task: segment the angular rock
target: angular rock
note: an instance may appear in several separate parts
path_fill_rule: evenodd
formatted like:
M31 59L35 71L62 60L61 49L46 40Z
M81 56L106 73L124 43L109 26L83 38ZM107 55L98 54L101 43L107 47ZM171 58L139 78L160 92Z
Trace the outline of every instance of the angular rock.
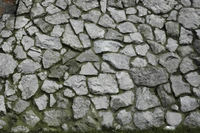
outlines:
M94 67L92 64L93 63L88 63L90 62L87 63L81 67L81 69L80 74L83 75L97 75L98 73L98 72Z
M144 56L146 55L150 47L148 46L150 45L145 44L143 45L139 45L135 46L136 53L139 55Z
M34 61L30 59L25 59L27 60L24 60L19 64L17 69L18 71L19 72L25 74L31 74L36 72L40 70L41 69L41 65L39 63L35 62Z
M55 25L57 26L54 26L53 30L52 28L51 36L56 37L61 37L64 31L64 29L63 27L62 29L60 25Z
M83 20L95 23L97 23L101 15L101 12L97 10L92 10L87 13L82 15L81 16Z
M109 74L99 74L99 76L97 77L92 78L88 78L88 86L91 92L91 93L96 94L102 95L105 94L115 94L119 92L119 90L117 86L117 82L116 81L114 77L113 79L113 76Z
M19 83L18 87L21 91L22 92L21 96L22 94L22 99L26 100L30 98L35 95L36 91L39 89L39 85L37 76L34 74L30 75L25 75L22 77L20 82Z
M122 54L116 53L106 53L108 54L103 54L103 59L104 61L108 61L112 66L118 69L122 69L129 70L129 65L130 57L127 56Z
M187 80L189 84L195 87L198 87L200 84L200 75L196 72L190 72L192 73L187 73L189 74L185 75L185 79Z
M132 66L135 67L146 67L147 66L147 62L146 59L138 57L136 57L131 63Z
M130 77L130 76L127 72L123 71L119 72L117 72L116 75L117 81L118 79L119 88L123 90L129 90L133 88L134 88L134 84L131 78Z
M84 28L83 30L84 27L83 22L83 20L80 20L70 19L70 23L74 30L76 34L78 34L82 32L83 32Z
M171 52L175 52L178 47L179 46L177 41L171 38L168 38L167 45L166 44L166 49L170 51Z
M122 33L130 33L137 32L137 30L135 26L130 22L126 22L119 24L117 27L117 29Z
M75 97L73 101L72 110L73 108L74 119L79 119L85 116L89 110L90 109L90 105L91 103L89 99L85 97L81 96L77 97Z
M42 16L45 12L44 8L42 7L40 3L34 3L33 7L31 9L31 17L33 18L37 17Z
M132 120L132 116L131 112L129 112L125 110L121 110L121 112L120 110L116 117L116 121L121 125L123 126L124 125L129 124Z
M70 49L63 55L62 60L62 62L63 64L67 62L77 56L79 53L75 51L73 51Z
M54 93L55 92L61 88L62 88L62 85L60 85L54 81L46 79L45 79L42 85L41 90L47 93Z
M15 104L13 108L14 111L18 114L19 114L26 110L30 105L30 103L26 101L19 99L18 99Z
M188 112L194 110L199 107L199 103L198 103L197 99L194 98L189 96L183 96L185 97L180 97L180 102L181 108L180 108L182 112Z
M90 50L86 50L86 51L81 53L76 59L77 61L82 62L89 62L87 61L92 62L96 62L100 60L98 56L94 53L92 49L88 49Z
M27 58L26 53L24 51L22 46L16 46L16 47L13 52L14 52L16 58L19 59L23 59Z
M151 40L155 39L154 38L153 34L152 29L149 25L145 24L141 24L138 26L138 30L144 37L145 38Z
M113 19L118 23L126 20L126 18L125 11L123 10L118 10L115 8L109 7L108 10L110 13Z
M89 37L86 33L83 33L79 34L79 37L82 43L84 48L88 48L91 47L91 42Z
M21 125L18 126L14 127L11 129L11 132L15 133L19 133L19 132L23 133L27 133L31 131L26 127Z
M78 0L73 0L73 3L80 8L85 11L87 11L97 7L99 7L99 5L98 0L87 1L83 0L80 0L76 1Z
M127 92L117 95L112 95L111 98L110 107L115 110L118 110L120 108L129 106L133 104L134 98L134 93L131 91L125 91Z
M81 16L81 11L74 5L69 6L69 9L68 9L70 16L75 17L73 18L77 18Z
M71 87L76 93L78 95L85 95L89 92L88 91L86 84L86 78L85 76L77 75L72 75L74 76L70 76L65 82L64 80L64 85L67 86Z
M200 115L199 111L194 111L196 112L192 112L185 118L184 125L194 128L196 127L200 127Z
M23 36L22 40L21 41L22 44L25 50L26 51L32 47L33 45L34 47L34 41L31 37L27 36Z
M85 27L87 32L89 35L91 39L104 38L105 31L103 31L105 30L96 25L92 23L85 23Z
M40 120L40 118L31 110L27 111L26 112L23 116L23 118L25 122L28 126L34 127Z
M24 27L30 20L31 19L29 19L24 16L18 16L17 18L16 16L15 25L15 29L19 29Z
M114 122L113 113L110 111L100 111L99 114L102 119L101 124L103 126L107 128L113 127L113 120Z
M61 66L56 66L51 68L50 71L51 72L48 77L55 78L56 78L60 79L68 69L68 67L64 65L59 65Z
M166 35L165 31L161 30L158 28L157 27L154 31L155 36L156 40L156 42L163 44L162 45L166 43Z
M44 95L43 93L43 95L39 97L34 99L34 101L40 111L43 110L45 110L47 106L48 102L48 98L45 93Z
M125 45L124 49L123 49L119 52L122 53L128 56L132 57L136 56L136 54L135 50L134 50L132 45L131 44L126 46Z
M137 88L136 95L136 108L139 110L145 110L158 106L160 106L160 102L158 98L155 94L150 91L150 88L144 87L140 88Z
M69 98L71 98L75 96L75 94L72 90L67 88L67 89L64 90L63 95Z
M114 21L108 14L104 14L99 20L98 24L104 27L109 28L110 27L111 28L115 28L116 26L115 22Z
M4 96L0 95L0 113L2 113L6 114L7 113L6 109Z
M112 40L124 41L123 40L123 34L119 33L117 30L109 29L108 30L105 35L105 39Z
M152 87L162 84L167 82L169 77L168 76L167 72L162 68L150 67L146 67L148 68L133 68L130 70L130 74L132 77L134 81L137 85L142 85Z
M96 109L97 110L104 109L108 109L109 105L109 100L107 96L100 96L98 97L92 97L91 100L94 105Z
M3 77L8 76L13 73L14 73L15 68L17 67L17 63L13 58L12 56L8 54L0 53L0 61L1 59L0 64L0 77Z
M181 31L180 35L179 42L181 45L185 45L192 44L193 38L193 33L191 31L184 29L186 28L181 27Z
M62 11L57 13L56 13L52 15L48 15L44 17L46 18L44 18L46 22L50 23L48 24L56 25L63 24L67 23L69 18L70 18L68 12L64 11Z
M176 126L175 127L179 125L181 123L182 119L182 115L180 113L168 111L169 112L167 112L165 117L168 124L172 126Z
M59 38L51 37L47 35L38 33L36 33L36 46L37 46L43 49L51 49L60 50L62 47L62 45Z
M59 52L54 51L50 50L46 50L43 55L42 60L43 67L46 69L49 68L55 64L60 61L60 56Z
M53 28L53 26L48 23L41 18L37 18L39 19L34 19L34 23L42 32L46 33L50 32ZM33 31L32 32L33 28L30 28L32 29L28 29L30 30L28 31L32 33ZM36 33L37 31L38 33L38 29L34 29Z
M95 53L110 52L117 52L120 47L122 47L122 44L118 43L120 42L105 40L96 40L98 41L94 41L94 49Z
M165 19L160 16L156 15L151 14L153 15L148 15L146 18L147 23L151 25L152 27L161 28L164 26L165 20Z
M200 39L195 39L193 42L193 44L194 50L200 54L200 49L199 42L200 44Z
M170 36L175 37L179 37L179 23L177 22L170 21L166 23L165 22L165 27L167 31L167 34Z

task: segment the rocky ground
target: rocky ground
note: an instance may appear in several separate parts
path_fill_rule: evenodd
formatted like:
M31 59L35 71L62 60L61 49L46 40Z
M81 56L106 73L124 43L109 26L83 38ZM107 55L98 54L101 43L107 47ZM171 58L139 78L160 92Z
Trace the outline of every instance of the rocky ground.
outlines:
M161 127L169 129L182 125L190 127L200 127L200 114L199 110L200 102L200 76L199 72L200 58L200 0L32 0L19 0L18 6L16 14L4 14L1 19L0 24L0 115L0 129L15 132L44 131L87 131L95 129L101 130L102 128L128 130L138 129L142 130L154 127Z

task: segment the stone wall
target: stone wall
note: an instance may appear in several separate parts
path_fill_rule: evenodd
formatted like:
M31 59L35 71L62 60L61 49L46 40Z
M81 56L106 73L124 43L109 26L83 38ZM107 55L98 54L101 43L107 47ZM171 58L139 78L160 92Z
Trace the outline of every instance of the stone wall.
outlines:
M8 14L3 15L0 22L0 112L0 129L13 132L44 131L87 131L96 129L99 130L106 128L110 129L131 130L139 129L142 130L154 127L159 127L172 129L180 125L185 125L191 127L200 127L199 97L200 99L200 76L198 67L200 63L200 0L164 0L19 0L16 15Z

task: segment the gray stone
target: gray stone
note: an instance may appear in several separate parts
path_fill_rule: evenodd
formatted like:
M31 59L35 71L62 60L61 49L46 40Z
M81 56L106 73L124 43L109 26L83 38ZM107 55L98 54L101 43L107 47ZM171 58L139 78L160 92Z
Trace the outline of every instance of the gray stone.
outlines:
M199 39L195 39L193 42L193 46L194 50L200 54L200 45L199 47L200 40Z
M86 50L86 51L81 53L76 59L77 61L82 62L86 62L90 61L91 62L95 62L100 60L98 56L94 53L92 49L88 49L90 50Z
M79 34L79 39L80 39L82 43L84 48L88 48L91 47L91 41L88 35L84 33L80 33L82 34Z
M186 76L185 74L185 78L189 84L195 87L198 87L200 84L200 75L196 72L192 72L188 73Z
M91 93L96 94L101 94L99 95L108 94L115 94L119 92L119 90L117 86L117 83L115 79L112 75L108 74L99 74L99 76L98 77L88 78L88 86L91 92Z
M64 65L59 65L61 66L55 66L50 69L50 71L51 73L47 76L52 78L56 78L60 79L64 74L64 72L68 70L68 67Z
M165 53L164 55L163 53L159 59L159 62L162 66L166 68L169 73L173 73L176 72L179 66L180 61L181 61L178 55L177 55L173 53Z
M34 74L30 75L25 75L22 77L20 82L19 83L18 87L22 93L21 96L22 94L22 99L26 100L30 98L35 95L36 92L39 88L38 80L36 75Z
M12 34L13 33L9 30L2 30L0 34L1 37L4 38L9 38Z
M7 124L6 123L5 121L1 120L0 121L0 129L4 128Z
M182 8L179 12L178 22L182 24L183 24L184 27L188 29L195 29L199 27L200 23L200 16L198 12L198 10L196 10L193 8Z
M191 6L191 1L189 0L177 0L181 2L181 4L182 4L187 7Z
M171 38L168 38L167 45L166 44L166 49L170 51L171 52L175 52L178 47L178 42L175 40Z
M67 62L77 56L79 53L70 49L63 55L62 60L62 62L63 64Z
M17 15L26 14L24 13L29 13L29 10L26 6L23 1L19 1L19 4L17 10Z
M198 8L200 8L200 1L196 0L192 0L192 6Z
M13 84L19 83L18 82L21 78L21 73L17 73L13 74Z
M156 56L157 55L151 54L153 53L148 52L146 56L149 64L154 65L152 66L157 66L158 62L158 60Z
M145 44L143 45L139 45L135 46L136 53L141 56L145 56L147 53L150 47L148 46L150 45Z
M109 11L113 19L118 23L126 20L126 18L125 11L123 10L118 10L115 8L109 7L107 10Z
M190 53L194 52L195 46L194 49L190 46L182 46L177 49L180 56L181 55L183 57L190 54Z
M194 128L196 127L200 127L200 115L199 111L194 111L196 112L192 112L185 118L184 125Z
M193 38L193 33L191 31L184 29L186 28L181 27L181 31L179 41L180 45L185 45L192 44Z
M105 31L103 31L105 30L96 25L92 23L85 23L85 27L87 32L89 35L91 39L104 38Z
M37 18L39 19L34 19L34 23L42 32L46 33L50 32L53 28L53 26L48 23L41 18ZM33 31L30 30L33 30L33 28L32 28L28 30L30 31L29 32L31 32L33 34L32 32L36 31L35 32L35 33L38 32L38 29L34 29L35 30Z
M95 23L97 23L101 15L101 12L97 10L92 10L87 13L82 15L81 16L83 20Z
M26 127L21 125L19 125L15 127L12 127L11 132L16 133L20 133L18 132L23 133L27 133L31 131Z
M164 111L160 108L156 108L154 111L154 112L147 111L143 112L136 112L134 115L133 122L135 123L136 127L137 127L141 130L149 129L150 128L155 127L159 127L163 125L164 123Z
M142 1L144 6L153 11L155 14L166 13L173 9L176 3L175 0L155 0L147 1L149 0L144 0Z
M104 62L102 62L101 65L101 72L106 73L116 73L111 67L108 63Z
M110 106L112 109L117 110L120 108L127 107L133 104L134 98L134 93L131 91L127 91L121 94L116 95L112 95L111 98Z
M118 30L122 33L128 33L137 32L137 30L135 26L133 26L135 25L130 22L123 22L125 23L120 23L117 27Z
M147 62L146 59L140 57L136 57L131 63L131 66L134 67L146 67L147 66Z
M188 112L194 110L199 107L199 103L198 103L197 99L193 98L189 96L183 96L185 97L180 97L180 103L181 107L180 108L182 112Z
M135 50L134 50L132 45L131 44L126 46L119 52L122 53L128 56L132 57L136 56L136 54Z
M97 7L99 7L99 5L98 0L87 1L83 0L80 0L76 1L78 0L73 0L73 3L80 8L85 11L87 11Z
M89 111L91 102L90 101L88 98L81 96L77 97L75 97L73 101L72 110L73 108L74 119L79 119L85 116L88 112Z
M81 16L81 11L74 5L69 6L69 9L68 9L70 16L75 17L73 18L77 18Z
M56 63L60 61L60 56L59 52L54 51L50 50L46 50L43 55L42 60L43 67L46 69L51 67L52 66Z
M134 33L129 34L129 36L124 36L124 42L129 43L133 42L134 43L139 44L143 43L143 39L142 35L138 32Z
M113 127L113 120L114 122L113 113L110 111L100 111L99 114L102 119L101 124L103 126L107 128Z
M177 126L181 123L182 119L182 115L180 113L168 111L168 113L167 111L165 118L166 116L166 120L169 125L177 127L175 126Z
M23 60L20 64L19 64L17 68L18 72L25 74L31 74L37 72L41 69L41 65L39 63L32 61L34 60L28 59Z
M29 56L35 61L40 62L42 58L42 53L41 49L33 47L31 48L30 49L27 54L29 55L27 56Z
M158 68L154 67L149 67L145 68L133 68L130 70L130 74L132 77L134 81L137 85L143 85L151 87L153 87L167 82L169 77L168 76L167 72L163 68L157 67Z
M59 110L51 109L53 110L49 110L44 112L44 117L43 122L47 123L48 126L57 127L61 126L62 123L67 121L65 120L68 119L69 119L69 114L66 114L68 113L64 110Z
M62 85L60 85L54 81L46 79L45 79L42 85L41 90L47 93L54 93L55 92L61 88L62 88Z
M40 31L39 30L36 26L30 26L30 27L26 29L28 34L31 36Z
M15 25L15 29L19 29L24 27L30 20L31 19L29 19L24 16L18 16L17 18L16 16Z
M165 31L161 30L157 28L154 30L154 32L156 40L156 42L163 44L167 43L166 42L166 35Z
M64 80L64 85L70 87L75 91L77 95L85 95L89 92L88 91L86 84L86 78L85 76L77 75L72 75L74 76L70 76L65 82Z
M50 94L49 106L52 107L53 107L53 106L56 102L56 100L53 94Z
M177 20L177 16L178 12L176 10L172 10L169 15L167 19L168 20L178 21ZM184 1L185 0L183 0L183 1Z
M55 5L59 7L64 10L65 10L68 4L68 1L66 0L56 0L56 4Z
M183 82L182 78L183 77L179 75L179 76L172 75L170 78L172 85L172 89L176 97L177 97L182 94L190 94L191 93L190 90L190 85L187 83Z
M107 96L100 96L96 97L92 97L91 100L94 105L96 110L104 109L108 109L109 105L109 100Z
M82 28L84 28L83 21L84 20L80 20L70 19L70 23L76 34L78 34L82 32L83 32L84 29Z
M56 37L61 37L64 31L64 28L60 28L62 27L60 25L56 25L56 27L55 25L51 33L51 36Z
M148 11L147 8L146 8L142 6L137 6L136 9L137 7L138 15L139 17L143 17L143 16L147 15Z
M134 84L131 78L130 77L130 76L127 72L123 71L119 72L117 72L116 75L117 81L118 79L119 88L123 90L129 90L133 88L134 88Z
M145 21L145 19L137 16L138 15L128 15L128 16L127 20L134 23L144 23Z
M63 95L69 98L71 98L75 96L76 94L70 89L66 88L63 92Z
M26 51L32 47L33 45L34 47L34 41L31 37L27 36L23 36L22 40L21 41L22 44L25 50Z
M18 99L15 104L13 108L14 111L18 114L19 114L26 110L30 105L30 103L26 101L19 99Z
M52 37L44 34L36 33L36 46L37 46L43 49L51 49L60 50L62 47L62 45L59 38Z
M137 88L136 95L136 108L139 110L145 110L159 106L160 106L160 102L158 98L155 94L150 91L150 88L144 87L140 88Z
M40 118L31 110L27 111L26 112L23 116L23 118L25 122L28 126L35 127L35 126L40 120Z
M24 51L22 46L16 46L16 47L13 52L14 52L16 58L19 59L23 59L27 58L27 56L25 52Z
M8 97L9 96L11 96L15 94L17 89L17 87L9 82L10 81L6 80L5 87L4 95Z
M53 14L61 11L59 8L52 4L46 8L46 12L50 14Z
M111 28L115 28L116 26L115 22L114 21L108 14L104 14L100 19L98 23L100 25L104 27L109 28L110 27Z
M101 0L100 2L101 10L104 14L106 12L107 4L107 0Z
M5 104L5 99L3 95L0 95L0 112L4 114L8 113L7 112Z
M92 63L89 62L87 63L83 65L82 65L80 73L82 75L97 75L98 73L98 71L96 70L92 64Z
M105 40L98 40L93 42L95 43L92 45L94 45L94 49L95 53L110 52L117 52L120 47L122 47L122 44L118 43L120 42Z
M146 22L153 27L160 28L162 28L164 26L165 20L165 19L160 16L156 15L152 15L154 14L146 16Z
M138 26L138 30L144 37L144 38L148 39L153 40L154 38L153 34L152 29L149 25L145 24L141 24Z
M12 56L8 54L0 53L0 61L1 59L0 66L0 77L3 77L8 76L13 73L14 73L15 68L17 67L17 63L13 58Z
M108 30L105 35L105 39L114 40L123 41L123 34L119 33L117 30L109 29Z
M170 36L175 37L179 37L179 23L177 22L169 21L165 23L165 27L167 31L167 34Z
M121 112L120 110L116 117L116 121L121 125L123 126L124 125L129 124L132 120L132 116L131 112L129 112L125 110L121 110Z
M33 18L37 17L42 16L45 12L44 8L42 7L40 3L35 3L31 9L30 13L31 11L31 17Z
M127 56L122 54L116 53L106 53L108 54L103 54L103 59L104 61L108 61L112 66L118 69L122 69L129 70L129 65L130 57Z
M43 95L39 97L34 99L34 101L40 111L43 110L45 110L47 106L48 102L48 98L45 93L44 95L43 93Z
M62 42L67 45L71 47L76 50L81 51L82 51L83 47L83 46L78 38L74 33L70 25L68 23L65 27L65 31L63 35Z
M49 15L45 16L45 21L49 23L50 24L54 25L63 24L67 23L69 18L70 18L68 12L64 11L62 11L57 13L56 13L52 15Z

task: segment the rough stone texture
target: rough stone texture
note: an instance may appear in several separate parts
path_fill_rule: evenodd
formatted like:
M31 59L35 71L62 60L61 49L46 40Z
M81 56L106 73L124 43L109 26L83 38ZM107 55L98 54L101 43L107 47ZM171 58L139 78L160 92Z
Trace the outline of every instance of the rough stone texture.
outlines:
M46 79L45 79L41 87L41 91L42 90L47 93L53 93L60 89L61 87L62 89L62 85L60 85L54 81Z
M148 67L146 68L132 68L130 72L131 75L134 81L137 85L142 85L149 86L151 87L156 86L160 84L166 83L168 80L168 75L166 71L162 68Z
M40 118L31 110L27 111L26 112L23 116L25 123L30 126L33 127L40 121Z
M91 102L92 101L94 105L97 110L102 109L108 109L109 105L109 101L108 97L104 96L99 96L101 97L95 97L91 98Z
M178 126L182 120L182 115L180 113L168 111L166 114L166 117L165 115L167 123L172 126Z
M193 112L191 112L186 118L184 122L184 125L191 127L194 127L192 128L196 127L200 127L200 123L199 125L200 119L200 113L197 111Z
M119 88L123 90L129 90L133 88L134 88L134 84L131 78L130 79L130 75L126 72L122 71L123 72L118 72L116 73L116 77L118 81L119 85Z
M199 108L199 105L196 99L188 96L185 96L180 98L181 110L183 112L188 112L193 110L197 108L198 106Z

